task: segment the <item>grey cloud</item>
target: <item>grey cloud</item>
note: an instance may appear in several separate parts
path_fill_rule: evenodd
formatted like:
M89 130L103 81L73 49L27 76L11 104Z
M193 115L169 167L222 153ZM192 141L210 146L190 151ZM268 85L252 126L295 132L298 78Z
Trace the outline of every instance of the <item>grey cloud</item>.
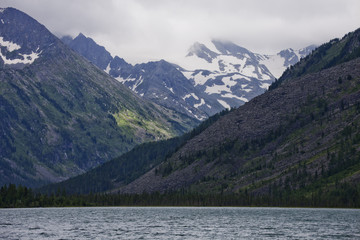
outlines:
M276 0L272 1L266 0L178 0L174 1L164 0L110 0L106 1L98 0L63 0L59 1L39 0L4 0L2 5L16 7L37 19L57 35L70 35L74 36L81 32L93 38L99 43L103 45L114 55L118 55L133 63L161 59L174 59L186 55L186 51L193 42L197 41L201 42L213 38L230 40L253 51L261 53L273 53L288 47L299 48L313 43L319 44L335 37L341 37L348 32L360 27L360 1L356 0Z

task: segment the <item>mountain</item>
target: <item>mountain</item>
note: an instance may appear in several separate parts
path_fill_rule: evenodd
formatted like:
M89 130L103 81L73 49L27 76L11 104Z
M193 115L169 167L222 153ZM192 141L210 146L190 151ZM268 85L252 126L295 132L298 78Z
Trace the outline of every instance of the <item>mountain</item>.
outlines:
M223 110L239 106L265 91L275 79L274 74L280 74L288 67L310 53L314 46L295 51L291 49L284 50L276 55L264 55L256 54L231 42L218 41L212 40L209 48L203 44L195 43L189 50L188 54L178 65L172 64L163 60L159 61L140 64L133 66L117 56L112 58L105 48L95 43L92 39L80 34L74 39L68 36L61 39L66 44L113 77L141 96L167 108L172 109L197 119L202 120ZM269 72L268 67L276 73Z
M263 55L254 53L231 42L225 41L213 40L206 45L200 43L196 43L190 48L188 53L184 59L179 60L179 64L182 68L181 71L192 83L198 91L204 93L201 97L206 101L210 97L214 98L221 104L220 108L210 105L204 104L203 110L211 115L215 109L219 111L224 108L237 107L266 91L273 81L282 74L285 69L295 63L308 54L316 47L314 45L300 50L287 49L282 51L275 55ZM204 108L209 105L208 109Z
M210 118L192 132L177 141L173 139L168 142L156 143L152 146L146 145L101 166L88 173L58 184L56 188L68 190L75 189L84 192L109 192L132 193L182 191L197 193L234 193L257 196L274 196L279 199L293 194L298 199L317 201L316 196L326 196L329 201L337 197L340 191L347 194L344 198L351 201L351 186L358 186L360 179L360 74L359 29L338 41L330 41L331 49L337 49L336 56L333 51L325 51L319 59L320 47L293 67L292 72L307 62L312 62L307 69L322 63L326 59L341 59L330 67L293 77L276 83L276 87L255 98L238 108ZM133 171L131 166L142 163L143 168L139 171ZM96 186L82 184L95 178ZM166 153L155 150L168 144Z
M52 34L42 25L26 14L13 8L0 9L0 142L0 184L13 183L29 186L38 186L46 183L59 181L84 172L131 149L136 145L143 142L169 138L186 132L198 123L191 118L144 100L73 51Z
M109 52L108 53L104 47L97 44L91 39L86 37L82 34L81 33L74 39L72 39L72 38L68 36L63 37L62 40L65 44L67 44L70 48L74 49L83 56L90 61L101 68L101 69L105 69L107 67L109 63L112 59L112 57Z
M71 37L67 36L62 38L63 42L97 66L122 83L143 98L150 100L162 106L177 112L181 113L197 120L202 120L208 117L206 113L198 109L195 104L191 100L184 97L189 93L198 94L192 84L171 64L163 60L159 61L133 65L129 64L123 59L116 56L113 58L105 48L95 43L92 39L81 34L71 41Z

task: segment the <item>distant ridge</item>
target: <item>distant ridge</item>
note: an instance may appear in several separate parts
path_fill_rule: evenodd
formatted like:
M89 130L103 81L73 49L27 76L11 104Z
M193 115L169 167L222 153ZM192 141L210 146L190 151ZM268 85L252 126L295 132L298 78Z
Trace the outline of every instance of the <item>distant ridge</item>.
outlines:
M162 106L182 113L198 120L203 120L225 109L240 106L254 97L264 92L275 79L279 75L287 68L311 52L316 46L310 46L300 50L287 49L280 52L276 55L266 55L256 54L231 42L214 40L207 46L197 42L191 46L186 56L178 65L172 64L164 60L139 64L133 66L117 56L113 58L105 48L95 43L92 39L80 34L74 39L65 36L62 41L100 68L142 97L153 101Z

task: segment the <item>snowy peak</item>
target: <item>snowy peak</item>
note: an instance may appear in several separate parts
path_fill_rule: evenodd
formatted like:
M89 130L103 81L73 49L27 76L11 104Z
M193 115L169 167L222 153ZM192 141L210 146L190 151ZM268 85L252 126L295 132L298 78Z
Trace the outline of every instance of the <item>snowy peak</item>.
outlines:
M259 57L250 51L231 42L228 42L216 40L212 40L208 46L200 43L196 43L191 47L189 52L179 65L186 69L183 73L187 76L196 76L195 72L199 70L207 71L217 75L232 74L240 74L247 77L252 77L264 80L271 80L275 78L268 70L265 65L262 65L259 61Z
M212 63L212 60L218 56L218 54L212 51L203 44L196 42L191 46L187 55L187 57L193 56L197 56L197 57L205 60L209 63Z
M280 76L286 68L296 63L303 57L310 53L314 46L299 50L287 49L280 52L274 55L265 55L254 53L247 49L229 41L217 40L212 40L205 44L197 42L192 45L186 57L176 63L183 68L178 68L184 75L194 86L199 93L200 98L204 100L200 106L203 111L210 115L225 108L238 107L251 99L267 90L276 77ZM185 99L193 97L189 92ZM199 103L197 103L193 106L197 107Z
M241 59L245 57L250 58L255 58L255 55L251 52L245 48L239 46L229 41L227 41L211 40L212 43L218 51L219 51L224 55L229 55L234 56Z

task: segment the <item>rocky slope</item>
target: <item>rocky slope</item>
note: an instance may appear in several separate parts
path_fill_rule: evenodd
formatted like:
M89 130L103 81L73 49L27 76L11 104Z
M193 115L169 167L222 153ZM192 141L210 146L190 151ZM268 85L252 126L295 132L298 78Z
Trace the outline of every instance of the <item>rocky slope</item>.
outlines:
M222 118L200 134L189 141L168 159L138 179L126 186L118 189L122 192L133 193L176 190L187 188L197 192L218 192L223 191L236 192L248 189L260 193L267 193L271 187L279 185L284 188L283 183L287 181L291 188L296 189L302 186L308 185L321 178L333 177L338 174L338 181L351 181L360 178L358 174L359 169L360 143L357 139L360 135L359 127L360 83L360 60L356 59L347 63L299 78L292 79L279 87L260 96Z
M12 8L0 9L0 142L0 185L11 182L28 186L35 186L49 182L59 181L86 171L129 150L135 145L143 142L168 138L185 132L197 124L197 121L141 99L125 87L66 46L42 25L24 13Z

